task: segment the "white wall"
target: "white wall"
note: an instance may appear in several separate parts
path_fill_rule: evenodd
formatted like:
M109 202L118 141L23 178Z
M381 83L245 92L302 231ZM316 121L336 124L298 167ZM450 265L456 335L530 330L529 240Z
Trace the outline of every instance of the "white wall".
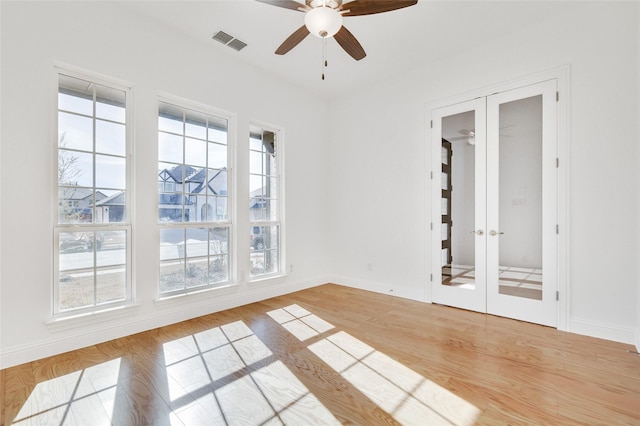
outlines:
M429 300L428 280L430 264L426 228L429 217L426 154L426 106L430 102L566 65L571 69L570 127L570 176L568 200L570 216L569 264L569 292L560 296L569 298L567 328L571 331L633 343L636 326L638 274L637 201L638 134L633 132L639 117L638 90L638 4L633 2L580 2L568 13L556 15L489 43L430 63L332 102L330 115L332 171L330 175L332 270L334 281L421 300Z
M129 14L115 2L68 2L64 3L2 2L2 99L1 218L1 315L0 364L1 368L279 294L326 282L327 222L325 211L327 203L326 180L328 166L323 123L326 117L327 105L277 79L251 69L220 50L221 46L209 39L198 42ZM235 288L183 299L181 303L154 303L158 278L159 237L155 221L147 219L157 217L157 92L163 92L232 112L237 114L239 212L238 221L240 278L248 276L249 230L247 220L242 214L248 207L248 126L250 120L258 120L284 127L285 135L288 264L295 267L288 277L268 283L249 285L241 279ZM57 61L133 84L135 121L134 188L134 279L139 307L124 317L118 315L92 323L91 318L73 328L63 327L54 330L44 324L50 319L52 278L53 236L51 218L53 168L55 90L53 66Z

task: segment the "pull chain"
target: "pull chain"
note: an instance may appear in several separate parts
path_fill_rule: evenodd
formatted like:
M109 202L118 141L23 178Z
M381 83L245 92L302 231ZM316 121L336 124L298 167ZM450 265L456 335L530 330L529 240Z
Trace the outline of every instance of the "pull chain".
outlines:
M322 80L325 80L325 71L327 67L328 63L326 58L327 54L327 37L323 38L323 63Z
M327 37L323 37L322 42L323 40L323 64L322 79L324 82L325 78L325 73L327 66L327 58L326 60L327 52ZM326 0L323 0L323 7L327 7L326 2Z

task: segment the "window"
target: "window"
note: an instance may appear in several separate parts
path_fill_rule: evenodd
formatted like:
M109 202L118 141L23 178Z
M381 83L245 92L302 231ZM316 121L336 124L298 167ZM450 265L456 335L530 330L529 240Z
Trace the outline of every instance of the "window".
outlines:
M250 274L252 278L260 278L281 273L283 260L281 243L282 229L282 192L283 184L280 171L281 161L281 147L278 140L279 132L252 125L250 131L250 193L249 216L251 228L250 241Z
M230 237L228 164L229 160L228 137L228 124L229 118L203 107L195 109L179 105L172 101L159 103L158 132L158 217L160 229L160 273L159 292L164 295L177 294L223 285L229 281L230 267L229 241Z
M129 245L131 230L129 204L129 175L127 157L129 146L129 121L127 111L130 89L65 71L58 71L57 134L57 223L54 234L56 239L54 298L54 314L93 310L97 307L119 304L132 300Z

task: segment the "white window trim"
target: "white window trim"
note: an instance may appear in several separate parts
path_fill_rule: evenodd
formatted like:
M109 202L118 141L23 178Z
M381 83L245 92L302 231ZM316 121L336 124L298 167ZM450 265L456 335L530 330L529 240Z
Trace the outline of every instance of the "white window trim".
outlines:
M124 305L110 306L100 310L96 310L88 312L71 314L63 317L56 317L49 319L46 323L47 328L53 332L65 331L78 328L82 328L91 325L103 323L107 321L119 319L126 317L135 315L141 307L141 304L135 303L129 303Z
M54 324L61 320L76 318L83 318L88 315L99 314L136 306L135 299L134 267L132 250L133 244L133 213L134 187L133 183L134 169L133 159L134 141L133 84L97 73L62 63L54 64L51 83L52 87L52 140L51 151L52 163L50 224L53 230L52 239L52 275L50 299L51 307L51 314L47 324ZM127 209L125 222L114 224L58 224L58 217L58 127L58 104L59 78L61 74L71 77L86 80L96 84L124 91L126 95L125 99L126 177L126 183L125 200ZM79 229L90 231L95 231L109 229L126 229L127 234L126 257L126 295L125 300L63 311L59 311L59 232L72 232Z
M277 199L278 217L278 222L262 221L247 221L248 227L244 235L249 235L252 227L257 226L271 226L275 224L279 225L279 244L278 251L279 259L278 272L271 273L252 276L250 270L250 258L247 259L248 267L248 284L255 284L269 282L284 277L288 276L286 265L286 239L285 200L286 196L285 191L285 132L284 128L266 122L255 120L250 120L249 127L259 127L265 130L275 133L277 144L277 171L276 176L278 179L278 195ZM249 198L250 190L247 188L247 201ZM247 153L249 155L250 146L248 144ZM247 178L251 175L249 171ZM245 214L249 214L248 209Z
M229 246L228 251L229 271L228 280L206 286L180 291L161 293L158 282L156 286L156 296L154 300L158 303L168 302L172 300L182 300L204 292L223 290L234 286L237 281L237 260L236 191L236 175L235 177L237 115L229 111L164 92L158 92L157 103L167 103L178 107L228 120L227 122L227 221L197 222L177 222L169 224L162 224L157 221L159 212L157 201L155 208L155 215L158 232L163 227L173 226L178 228L191 227L228 227ZM156 265L157 263L159 271L161 261L158 249ZM160 131L156 126L156 136ZM158 156L156 151L156 166L158 161ZM156 141L156 149L159 145Z

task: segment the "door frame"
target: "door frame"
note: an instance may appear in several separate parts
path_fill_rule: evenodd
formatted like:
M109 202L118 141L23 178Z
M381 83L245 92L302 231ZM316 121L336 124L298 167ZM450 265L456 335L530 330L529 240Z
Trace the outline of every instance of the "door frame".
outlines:
M432 227L438 218L433 215L434 210L431 177L433 173L439 173L439 170L433 170L433 144L431 128L433 124L431 117L433 110L506 91L555 79L557 83L558 92L557 105L557 156L558 160L557 205L558 244L557 257L557 289L558 293L557 316L557 330L569 330L570 283L569 246L571 229L569 220L570 214L570 154L569 101L571 96L570 89L570 66L566 65L557 68L498 83L427 102L426 115L426 147L425 151L426 181L426 210L429 212L425 226L425 253L429 261L425 262L425 302L433 303L432 290L434 283L433 257L441 255L432 251Z

